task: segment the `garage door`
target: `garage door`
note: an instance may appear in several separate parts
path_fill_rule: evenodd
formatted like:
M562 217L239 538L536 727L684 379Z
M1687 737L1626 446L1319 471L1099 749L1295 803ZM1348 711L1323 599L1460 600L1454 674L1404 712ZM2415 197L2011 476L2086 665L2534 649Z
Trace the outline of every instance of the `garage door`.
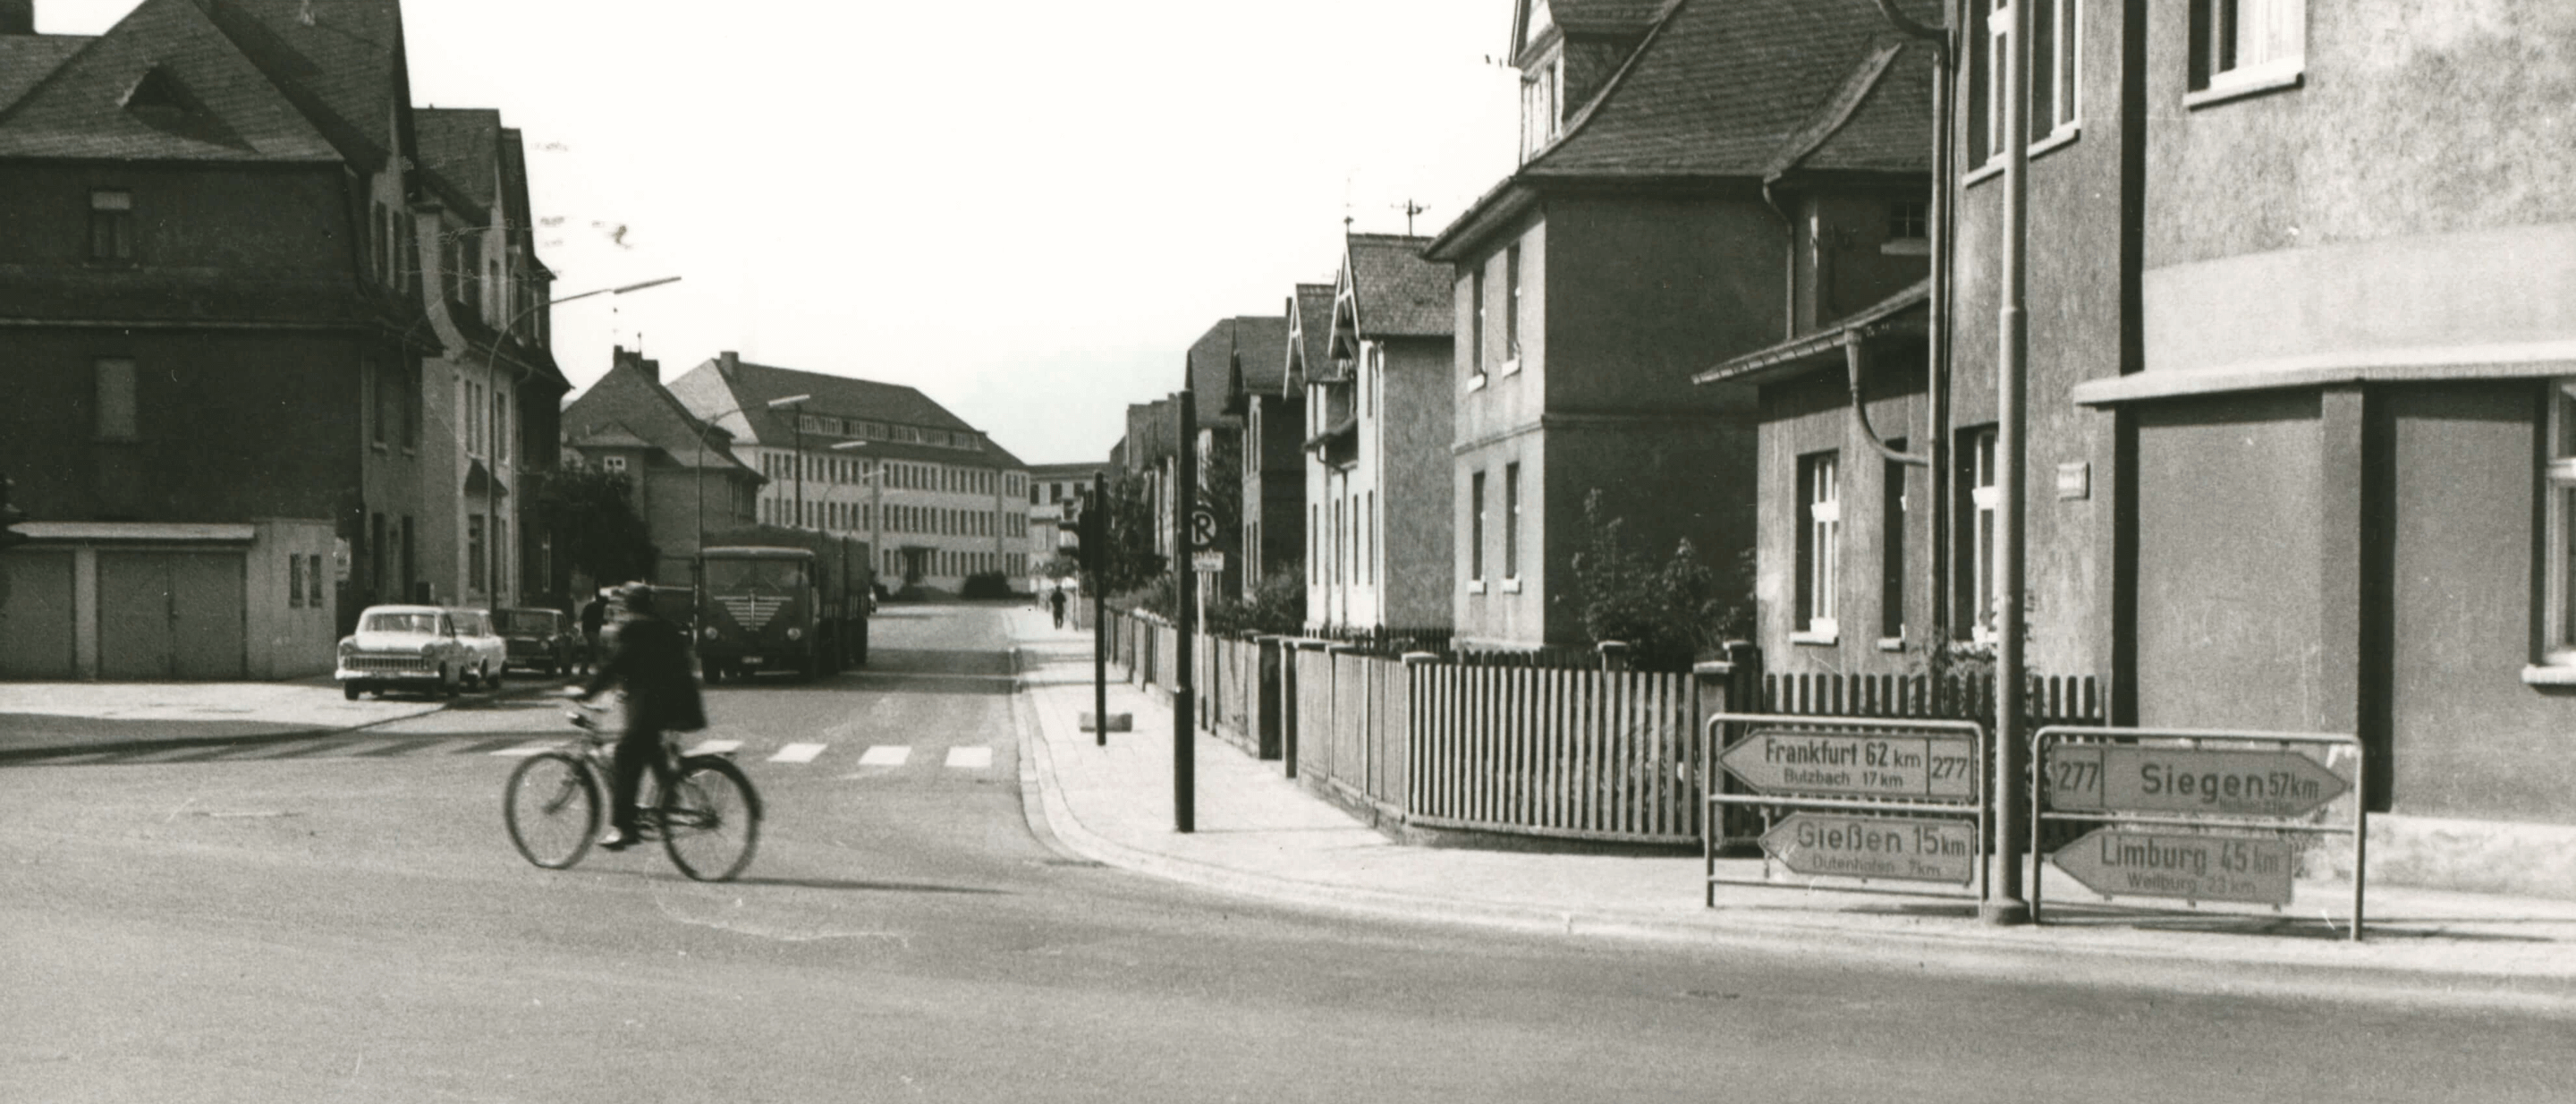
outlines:
M238 553L103 552L99 554L100 674L107 679L236 679L244 677L246 614L242 556Z
M67 551L28 551L23 549L0 555L0 676L28 679L72 679L75 658L73 571L73 554Z

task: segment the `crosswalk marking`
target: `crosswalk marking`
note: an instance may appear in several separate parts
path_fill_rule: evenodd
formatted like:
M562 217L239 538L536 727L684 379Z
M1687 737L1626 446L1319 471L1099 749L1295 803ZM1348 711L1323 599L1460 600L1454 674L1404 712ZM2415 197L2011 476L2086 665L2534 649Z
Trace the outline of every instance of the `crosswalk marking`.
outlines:
M992 748L988 747L952 747L947 754L945 765L950 768L981 769L989 767L992 761Z
M791 743L783 746L767 761L785 763L810 763L826 748L827 744L817 743Z
M691 755L718 754L738 750L742 745L742 741L732 740L711 739L702 742L685 753Z
M403 736L370 737L354 734L337 734L275 742L132 749L105 749L28 757L26 764L65 765L109 762L162 765L301 759L385 759L446 754L521 759L567 748L564 741L523 735ZM780 743L765 762L801 766L819 761L835 746L831 740ZM944 749L940 765L953 770L987 770L995 764L994 746L952 746ZM904 767L913 761L912 745L868 745L858 759L859 766L875 768ZM724 754L744 747L742 740L706 740L687 750L689 755Z
M862 766L900 766L907 762L911 751L910 746L898 746L876 745L868 748L859 761Z
M549 751L552 745L540 744L530 744L496 750L488 754L497 757L525 758Z

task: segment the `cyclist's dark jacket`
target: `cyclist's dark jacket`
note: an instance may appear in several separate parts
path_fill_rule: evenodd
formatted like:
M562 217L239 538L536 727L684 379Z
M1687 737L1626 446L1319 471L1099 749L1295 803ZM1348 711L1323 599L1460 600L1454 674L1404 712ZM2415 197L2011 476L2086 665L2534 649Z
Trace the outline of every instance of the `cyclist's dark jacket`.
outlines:
M615 636L615 649L606 663L596 671L584 688L593 695L613 684L625 687L627 718L629 728L671 731L692 731L706 727L702 704L692 670L686 639L674 623L655 616L638 616L623 622Z

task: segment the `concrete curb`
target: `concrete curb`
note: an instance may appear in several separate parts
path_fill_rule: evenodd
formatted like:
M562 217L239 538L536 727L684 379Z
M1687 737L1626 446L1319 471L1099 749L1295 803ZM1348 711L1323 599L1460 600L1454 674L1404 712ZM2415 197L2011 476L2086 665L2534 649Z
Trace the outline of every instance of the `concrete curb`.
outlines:
M2137 990L2374 1001L2576 1015L2576 978L2521 974L2508 965L2485 971L2415 964L2332 962L2344 945L2253 945L2231 948L2217 941L2102 940L2068 928L1916 930L1839 922L1827 913L1798 916L1745 909L1718 909L1692 919L1611 909L1561 909L1428 893L1406 893L1305 881L1197 862L1127 845L1087 829L1064 798L1038 711L1028 704L1027 655L1014 644L1013 669L1019 676L1022 801L1034 829L1042 815L1053 845L1107 865L1196 887L1283 904L1405 921L1473 925L1537 935L1610 938L1782 955L1835 966L1862 964L2038 982L2071 980Z

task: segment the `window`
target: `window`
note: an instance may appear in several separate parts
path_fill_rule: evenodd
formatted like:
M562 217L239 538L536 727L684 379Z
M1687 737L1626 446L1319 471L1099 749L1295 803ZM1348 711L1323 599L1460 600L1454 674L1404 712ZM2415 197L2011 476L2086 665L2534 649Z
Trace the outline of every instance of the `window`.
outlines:
M1522 351L1522 285L1521 246L1515 243L1506 250L1506 284L1507 290L1505 332L1505 372L1516 370Z
M304 604L305 582L305 557L300 554L290 554L287 558L289 573L287 592L290 608L302 608Z
M510 440L510 412L507 391L495 389L493 399L494 454L498 462L506 463L511 459Z
M2246 92L2295 85L2304 66L2305 0L2191 0L2190 88L2196 95L2185 98L2187 104L2223 99Z
M486 538L485 517L477 514L467 517L468 565L468 587L479 592L487 586L486 560L485 556Z
M1377 582L1375 554L1376 549L1375 504L1375 491L1366 492L1365 509L1361 516L1365 581L1373 585Z
M99 439L110 441L133 441L137 435L136 365L131 359L111 358L94 361L96 392L96 434Z
M1471 275L1471 339L1468 346L1467 367L1471 382L1484 378L1486 319L1487 315L1485 265L1479 262Z
M1475 472L1470 477L1470 567L1469 580L1480 583L1485 579L1484 556L1486 519L1485 506L1485 472Z
M1520 464L1512 463L1506 466L1504 479L1503 540L1503 574L1506 580L1518 580L1518 567L1517 540L1521 506L1520 489Z
M2547 497L2545 550L2543 663L2552 666L2576 666L2576 380L2561 380L2551 388L2548 432L2549 450L2544 462L2543 481Z
M1521 85L1522 111L1522 155L1524 160L1554 140L1560 132L1562 116L1561 99L1562 57L1546 61L1536 71L1525 76Z
M1838 580L1840 521L1837 455L1831 451L1800 457L1801 515L1797 551L1798 585L1798 623L1811 642L1831 643L1837 634L1836 607Z
M1890 204L1888 237L1892 240L1918 240L1928 238L1929 202L1925 201L1901 200Z
M2034 146L2076 126L2080 113L2080 0L2032 0L2031 105L2028 141ZM1975 0L1975 6L1985 12L1981 46L1970 59L1968 123L1972 160L1979 164L2004 154L2006 96L2004 82L2013 12L2007 0Z
M602 466L605 471L612 473L623 473L628 470L627 457L620 455L612 455L602 458Z
M1958 537L1958 600L1965 605L1958 620L1969 628L1972 640L1991 642L1996 594L1995 564L1996 512L2001 497L1996 479L1996 429L1984 427L1964 431L1958 452L1960 469L1961 498L1969 504L1967 524Z
M103 263L131 263L134 257L133 199L130 190L94 190L90 192L89 260Z
M324 597L324 580L321 554L313 554L308 557L306 576L308 595L308 602L311 608L319 609L323 607ZM406 544L409 536L408 526L406 526Z

